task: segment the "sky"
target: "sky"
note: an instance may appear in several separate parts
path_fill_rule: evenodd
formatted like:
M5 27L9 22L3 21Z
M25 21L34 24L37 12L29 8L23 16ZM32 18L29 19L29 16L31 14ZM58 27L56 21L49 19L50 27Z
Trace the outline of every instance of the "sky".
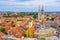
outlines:
M48 12L52 12L55 11L53 12L59 11L60 13L60 0L0 0L0 11L5 11L18 12L38 12L39 6L41 10L42 7L43 5L44 11Z

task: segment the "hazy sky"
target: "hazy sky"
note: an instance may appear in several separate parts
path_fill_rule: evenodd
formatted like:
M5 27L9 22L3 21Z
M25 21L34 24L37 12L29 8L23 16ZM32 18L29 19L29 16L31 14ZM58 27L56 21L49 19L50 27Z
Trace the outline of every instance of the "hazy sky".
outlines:
M43 4L43 6L45 11L60 11L60 0L0 0L0 11L13 11L26 12L34 12L38 11L39 6L39 4L41 9Z

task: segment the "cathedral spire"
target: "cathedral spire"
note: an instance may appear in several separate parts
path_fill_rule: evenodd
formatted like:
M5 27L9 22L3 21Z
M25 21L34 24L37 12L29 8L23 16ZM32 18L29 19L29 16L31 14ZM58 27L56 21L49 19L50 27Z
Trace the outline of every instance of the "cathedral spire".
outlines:
M40 7L39 5L39 10L38 10L40 13Z
M44 9L43 5L41 11L44 11L43 7Z
M39 5L38 12L38 20L40 20L40 16L41 12L40 7Z
M42 6L41 10L41 14L44 14L44 7Z
M43 19L44 19L44 11L43 6L42 6L41 10L39 5L38 14L38 19L39 21Z

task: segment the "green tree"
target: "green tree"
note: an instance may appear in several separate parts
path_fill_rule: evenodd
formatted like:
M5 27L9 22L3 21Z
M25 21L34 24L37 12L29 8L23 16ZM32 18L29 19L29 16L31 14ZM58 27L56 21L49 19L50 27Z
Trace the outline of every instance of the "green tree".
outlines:
M5 28L0 28L0 32L5 32L6 31Z

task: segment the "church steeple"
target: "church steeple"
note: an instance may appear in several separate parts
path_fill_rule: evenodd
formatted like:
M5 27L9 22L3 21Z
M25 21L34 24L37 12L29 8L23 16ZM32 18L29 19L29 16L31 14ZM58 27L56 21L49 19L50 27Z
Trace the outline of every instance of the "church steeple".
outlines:
M38 19L39 21L43 19L44 19L44 11L43 6L42 6L41 10L39 5L38 14Z
M41 12L40 7L39 5L38 12L38 20L40 20L40 16Z
M40 5L38 11L38 12L42 11L40 9Z
M41 14L44 14L44 10L42 5Z

